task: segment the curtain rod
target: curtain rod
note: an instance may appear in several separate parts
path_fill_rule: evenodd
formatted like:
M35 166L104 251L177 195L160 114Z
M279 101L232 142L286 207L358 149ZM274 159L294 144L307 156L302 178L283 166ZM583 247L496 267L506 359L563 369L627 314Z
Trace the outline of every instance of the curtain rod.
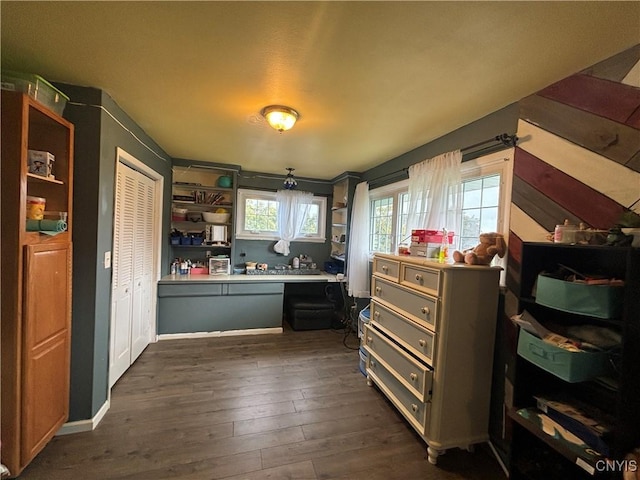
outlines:
M460 149L461 152L474 153L469 151L477 148L477 152L481 151L485 149L499 146L503 146L506 148L516 146L519 139L516 135L510 135L506 133L501 134L484 141L473 144ZM400 173L407 172L409 167L405 167L400 170L394 171L369 180L367 180L370 184L387 177L395 176ZM480 148L479 147L491 143L497 143L501 144Z

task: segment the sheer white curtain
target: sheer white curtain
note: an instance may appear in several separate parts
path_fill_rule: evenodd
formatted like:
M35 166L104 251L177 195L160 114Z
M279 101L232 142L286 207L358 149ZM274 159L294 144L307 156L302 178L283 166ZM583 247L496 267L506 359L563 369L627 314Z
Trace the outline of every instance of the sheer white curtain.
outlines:
M369 244L369 212L370 206L368 182L361 182L356 187L354 198L353 207L351 213L347 259L348 261L347 266L348 292L349 296L360 298L367 298L370 296L369 275L369 263L370 259Z
M276 199L278 203L278 231L280 239L274 246L275 252L284 255L289 255L290 251L290 242L300 235L301 231L310 209L313 198L313 193L291 190L278 190L276 193Z
M461 170L462 155L460 151L456 150L429 159L409 167L409 184L408 189L409 199L407 232L416 229L441 230L445 228L459 235L461 226L460 221L462 201L462 193Z

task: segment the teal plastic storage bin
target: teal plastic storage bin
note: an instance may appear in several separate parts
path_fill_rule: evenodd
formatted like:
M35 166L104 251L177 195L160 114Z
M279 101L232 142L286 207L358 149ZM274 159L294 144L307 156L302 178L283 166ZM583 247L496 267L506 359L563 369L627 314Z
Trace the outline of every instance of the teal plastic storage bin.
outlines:
M624 287L620 286L598 285L590 285L565 281L542 274L537 276L536 303L548 307L566 312L579 314L604 319L612 319L620 316L623 302Z
M519 334L517 354L548 372L570 383L586 381L608 372L608 354L601 352L572 352L550 344L522 329Z

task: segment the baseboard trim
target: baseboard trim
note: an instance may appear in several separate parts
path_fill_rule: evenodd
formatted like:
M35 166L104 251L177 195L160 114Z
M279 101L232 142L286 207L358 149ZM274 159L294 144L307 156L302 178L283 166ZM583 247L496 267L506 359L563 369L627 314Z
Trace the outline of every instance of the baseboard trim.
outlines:
M110 400L108 399L99 410L91 419L75 421L66 423L56 432L55 436L59 436L83 432L94 430L98 425L110 407Z
M189 339L233 336L269 334L279 334L283 333L283 327L273 327L271 328L261 328L236 330L205 332L184 333L168 334L161 334L157 336L157 340Z

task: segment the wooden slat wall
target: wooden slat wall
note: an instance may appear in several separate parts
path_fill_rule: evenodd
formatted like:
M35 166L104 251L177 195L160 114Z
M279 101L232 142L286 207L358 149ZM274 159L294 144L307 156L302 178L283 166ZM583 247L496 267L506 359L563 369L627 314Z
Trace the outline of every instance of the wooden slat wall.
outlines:
M582 223L600 229L608 229L618 220L625 207L632 205L640 196L640 44L579 73L554 84L521 101L517 135L520 142L515 150L509 228L509 240L503 322L506 341L502 345L506 366L506 378L511 379L515 361L518 330L508 318L519 312L518 302L523 242L545 242L555 226L567 219L574 224ZM511 390L505 387L504 406L512 405ZM511 432L508 419L503 430L508 438ZM640 202L632 208L640 214Z
M640 44L594 66L554 84L521 101L518 134L520 141L515 153L510 229L508 287L517 292L521 246L524 241L545 241L547 233L566 218L575 224L582 222L595 228L607 229L617 221L623 211L640 197L640 86L621 83L632 76L628 73L640 66ZM633 209L640 214L640 204Z

